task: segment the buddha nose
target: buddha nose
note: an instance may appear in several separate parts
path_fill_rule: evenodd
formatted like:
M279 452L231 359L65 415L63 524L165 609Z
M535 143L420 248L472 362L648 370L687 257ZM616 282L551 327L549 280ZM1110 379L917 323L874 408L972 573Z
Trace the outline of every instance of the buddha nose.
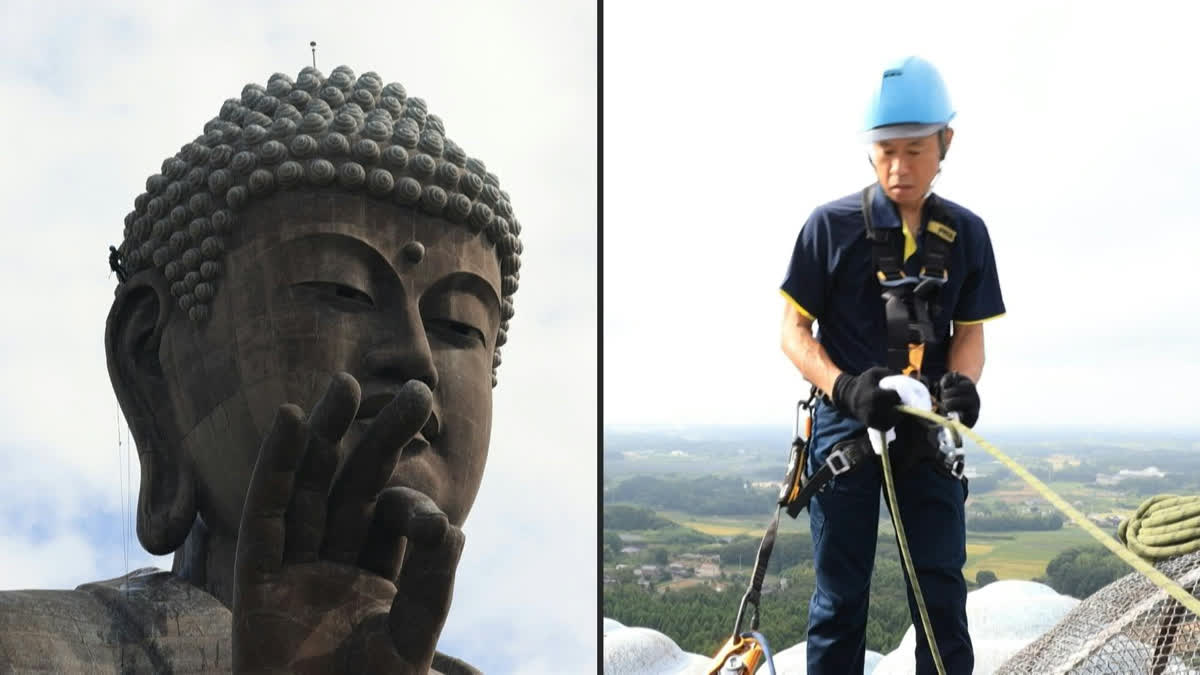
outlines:
M379 344L366 353L364 365L367 373L375 378L403 382L416 379L424 382L431 390L435 390L438 382L437 370L433 360L432 353L419 313L412 312L410 318L403 321L401 326L384 342Z

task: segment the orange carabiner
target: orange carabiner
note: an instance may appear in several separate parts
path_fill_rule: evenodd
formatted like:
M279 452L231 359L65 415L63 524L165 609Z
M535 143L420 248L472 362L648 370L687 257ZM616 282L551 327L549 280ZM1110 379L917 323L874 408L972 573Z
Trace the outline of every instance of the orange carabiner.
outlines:
M729 675L742 674L749 675L753 674L762 662L765 654L762 644L752 636L744 634L732 636L718 652L709 665L706 675Z

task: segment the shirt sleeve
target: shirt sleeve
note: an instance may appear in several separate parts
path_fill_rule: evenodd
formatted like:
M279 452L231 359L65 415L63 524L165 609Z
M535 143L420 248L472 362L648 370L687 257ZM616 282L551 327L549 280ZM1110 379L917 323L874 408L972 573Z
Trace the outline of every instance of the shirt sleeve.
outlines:
M968 253L968 271L953 314L953 321L960 324L981 323L1004 315L1006 311L1002 296L996 263L992 245L986 229L981 223L980 234L972 248Z
M829 257L829 236L828 225L819 213L815 212L801 229L797 239L785 278L780 288L781 292L801 314L812 320L818 319L824 313L829 279L828 265Z

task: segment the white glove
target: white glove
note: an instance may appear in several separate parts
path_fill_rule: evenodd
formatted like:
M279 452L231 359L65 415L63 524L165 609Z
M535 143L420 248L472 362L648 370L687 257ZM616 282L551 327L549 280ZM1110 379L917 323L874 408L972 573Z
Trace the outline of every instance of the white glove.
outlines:
M902 404L932 412L932 400L931 395L927 388L920 380L904 375L891 375L880 380L878 387L896 391L900 397ZM889 443L895 439L895 433L893 429L884 430L870 429L869 437L875 454L882 455L883 443Z

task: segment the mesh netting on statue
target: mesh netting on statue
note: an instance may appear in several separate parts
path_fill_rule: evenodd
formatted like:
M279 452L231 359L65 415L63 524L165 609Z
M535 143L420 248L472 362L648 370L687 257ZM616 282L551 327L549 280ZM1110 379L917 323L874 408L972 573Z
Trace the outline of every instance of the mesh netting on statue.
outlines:
M1107 674L1119 675L1148 674L1159 675L1200 674L1200 618L1171 598L1140 573L1134 572L1104 587L1079 604L1052 629L1017 653L997 671L997 675L1063 673L1096 675ZM1158 563L1156 568L1177 582L1195 597L1200 583L1200 551Z

